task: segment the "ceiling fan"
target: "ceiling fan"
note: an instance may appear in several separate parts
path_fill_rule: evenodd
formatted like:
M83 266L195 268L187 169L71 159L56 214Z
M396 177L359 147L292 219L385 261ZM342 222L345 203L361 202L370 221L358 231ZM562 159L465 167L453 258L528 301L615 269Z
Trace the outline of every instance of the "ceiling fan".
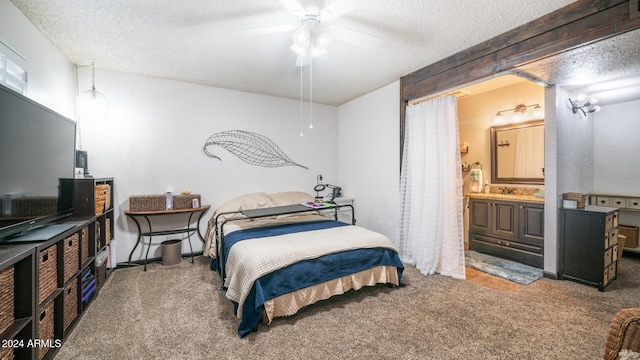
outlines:
M293 31L292 37L293 43L291 48L297 55L296 66L307 66L310 62L310 58L325 53L332 44L334 39L370 50L375 49L382 43L383 39L370 35L337 26L326 25L331 21L344 15L362 6L363 0L336 0L321 9L320 0L302 0L302 4L296 0L278 0L284 7L297 18L298 24L286 24L242 30L237 32L246 35L255 35L282 32Z

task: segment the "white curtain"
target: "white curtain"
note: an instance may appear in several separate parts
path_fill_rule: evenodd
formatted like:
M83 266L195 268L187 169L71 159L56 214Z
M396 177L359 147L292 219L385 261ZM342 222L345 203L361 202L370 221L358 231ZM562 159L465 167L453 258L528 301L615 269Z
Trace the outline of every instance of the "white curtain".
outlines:
M521 128L516 130L515 152L515 158L514 173L515 177L536 178L542 178L544 165L544 126L533 126L531 127Z
M405 134L400 187L401 209L399 239L399 247L402 259L406 263L415 265L423 274L438 274L465 279L463 220L463 199L457 111L457 100L455 96L446 96L406 108Z

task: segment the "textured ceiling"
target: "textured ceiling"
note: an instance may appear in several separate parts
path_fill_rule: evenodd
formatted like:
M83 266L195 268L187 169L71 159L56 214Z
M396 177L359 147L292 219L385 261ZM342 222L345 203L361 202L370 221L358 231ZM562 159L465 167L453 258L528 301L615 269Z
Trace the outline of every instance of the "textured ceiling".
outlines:
M202 84L243 91L296 99L300 97L300 68L294 66L296 57L290 49L292 31L249 36L238 30L278 25L297 25L297 19L277 0L135 0L90 1L86 0L10 0L28 18L74 63L85 66L93 61L98 68ZM573 2L569 0L508 1L504 0L368 0L351 12L327 23L332 25L375 36L385 40L376 49L368 50L342 41L335 41L326 54L313 59L313 102L339 105L390 83L411 72L510 30ZM303 85L308 88L308 67L304 67ZM335 2L318 0L316 4L322 7ZM301 1L305 6L315 1Z
M640 99L640 29L638 29L555 55L518 67L517 71L551 84L560 85L577 94L582 93L597 97L603 105Z

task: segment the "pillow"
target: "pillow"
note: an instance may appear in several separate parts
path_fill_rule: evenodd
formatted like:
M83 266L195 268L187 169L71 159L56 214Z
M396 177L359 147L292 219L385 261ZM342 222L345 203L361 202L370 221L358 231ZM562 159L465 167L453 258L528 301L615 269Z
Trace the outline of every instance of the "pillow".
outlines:
M271 199L264 193L254 193L239 196L228 201L219 206L216 210L214 216L220 213L263 208L271 207L275 206Z
M628 349L624 349L619 352L618 357L621 360L640 360L640 353L632 351Z
M270 194L268 196L275 205L276 206L283 206L300 204L305 202L314 201L314 197L307 193L300 191L288 191L286 192L282 192Z

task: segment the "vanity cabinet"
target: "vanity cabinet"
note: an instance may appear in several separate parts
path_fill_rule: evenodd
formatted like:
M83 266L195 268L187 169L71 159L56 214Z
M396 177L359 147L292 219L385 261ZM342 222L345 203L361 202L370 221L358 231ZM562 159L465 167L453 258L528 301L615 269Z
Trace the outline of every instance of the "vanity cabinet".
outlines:
M559 279L566 279L597 287L601 292L617 279L618 241L618 222L619 208L592 206L587 206L582 209L560 209L560 236Z
M539 268L543 268L544 218L544 205L542 204L503 200L471 198L469 204L470 213L469 222L469 249L487 254L501 257L516 261Z

